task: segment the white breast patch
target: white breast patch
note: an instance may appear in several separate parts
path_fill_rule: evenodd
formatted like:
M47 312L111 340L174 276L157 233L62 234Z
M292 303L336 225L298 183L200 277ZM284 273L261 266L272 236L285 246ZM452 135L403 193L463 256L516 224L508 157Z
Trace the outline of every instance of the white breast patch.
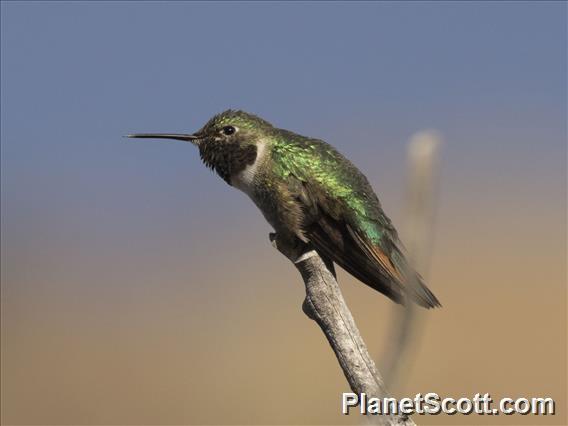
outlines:
M236 174L231 177L231 184L251 197L252 197L254 179L258 171L258 167L262 163L267 152L266 149L266 142L261 140L257 144L257 155L255 160L253 164L248 166L242 171Z

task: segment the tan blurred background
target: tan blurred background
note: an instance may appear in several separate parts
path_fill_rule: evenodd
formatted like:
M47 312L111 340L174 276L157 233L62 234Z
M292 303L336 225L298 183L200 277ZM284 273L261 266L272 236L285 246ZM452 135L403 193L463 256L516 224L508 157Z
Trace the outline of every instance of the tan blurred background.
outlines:
M3 414L5 423L40 424L181 424L351 424L359 421L339 415L340 394L348 389L334 356L318 327L302 314L303 285L293 267L270 246L266 237L269 230L250 206L254 220L241 217L224 221L217 229L212 225L179 230L187 239L183 249L161 245L161 252L154 252L149 241L146 256L100 254L113 275L138 282L131 291L95 290L100 286L98 265L76 263L82 246L69 250L65 245L46 248L45 252L7 265L8 271L21 270L20 276L9 279L3 289ZM481 419L477 416L441 416L416 419L420 424L565 424L566 403L566 302L562 213L560 204L546 209L534 208L512 187L501 201L479 191L470 201L446 191L440 204L431 285L445 307L425 314L420 348L415 355L415 364L399 397L434 391L444 396L460 397L489 392L493 397L548 396L556 399L558 413L555 417L503 416ZM377 357L388 343L386 331L394 308L390 302L340 271L340 284L370 349ZM223 204L246 202L243 195L227 193ZM21 290L28 282L35 282L32 295ZM480 205L492 205L490 218ZM540 217L540 227L525 226ZM56 259L67 259L74 267L59 263Z
M430 392L455 398L489 392L494 397L554 397L556 416L417 416L417 424L566 424L566 40L565 3L370 4L128 3L2 3L2 353L1 398L2 424L360 424L360 417L340 415L341 393L349 390L333 354L318 327L301 313L304 287L294 267L268 244L268 226L250 201L204 169L191 145L125 141L119 136L134 131L193 131L211 115L227 107L243 107L293 131L327 139L356 163L371 181L395 225L403 222L405 143L414 131L434 127L445 136L429 285L444 306L423 315L421 340L398 397ZM384 351L395 305L341 271L338 278L350 308L376 361Z

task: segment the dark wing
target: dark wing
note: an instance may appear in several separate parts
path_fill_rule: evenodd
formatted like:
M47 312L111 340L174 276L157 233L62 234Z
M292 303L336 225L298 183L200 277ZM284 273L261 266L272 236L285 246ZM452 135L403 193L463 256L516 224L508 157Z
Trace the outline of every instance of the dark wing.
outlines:
M420 305L428 308L440 306L439 301L426 286L419 275L409 267L396 231L392 224L381 208L377 198L365 177L350 163L328 145L324 144L327 150L324 154L318 152L317 160L304 159L296 160L294 165L287 167L285 173L289 188L304 209L304 233L316 248L320 252L332 260L356 278L390 298L397 303L404 303L407 296ZM415 279L417 284L410 286L405 284L410 278ZM298 166L299 161L305 167Z

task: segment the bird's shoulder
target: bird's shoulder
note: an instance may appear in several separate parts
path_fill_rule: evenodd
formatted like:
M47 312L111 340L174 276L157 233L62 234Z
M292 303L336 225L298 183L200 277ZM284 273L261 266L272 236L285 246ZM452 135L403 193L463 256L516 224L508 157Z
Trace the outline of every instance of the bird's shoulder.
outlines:
M301 181L304 200L307 196L310 201L316 203L334 218L344 220L353 226L359 228L371 237L380 238L379 231L390 230L396 238L396 232L389 219L384 213L378 198L364 174L348 159L332 146L323 140L305 137L286 131L282 131L274 139L272 150L272 158L274 162L274 168L281 178L289 180L292 185L298 186L297 181Z
M331 145L322 140L303 136L281 129L273 140L272 149L272 157L278 172L284 176L292 175L305 182L325 188L335 199L359 193L363 194L367 190L373 191L365 176L359 171L355 165Z

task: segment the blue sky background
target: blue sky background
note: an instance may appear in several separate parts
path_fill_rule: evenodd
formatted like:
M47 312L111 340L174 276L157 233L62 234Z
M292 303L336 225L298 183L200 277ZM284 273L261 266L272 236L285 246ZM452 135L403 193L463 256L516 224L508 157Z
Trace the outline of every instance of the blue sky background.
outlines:
M212 115L230 107L254 112L281 127L331 142L366 173L395 223L401 223L406 140L416 131L434 127L445 137L432 287L448 308L439 315L439 326L469 324L465 311L474 315L482 302L490 325L499 324L503 316L497 303L487 308L487 294L511 308L509 318L524 318L526 305L557 316L535 328L545 329L564 315L566 160L566 3L560 2L403 2L399 3L313 2L1 2L2 323L4 348L6 423L229 422L342 422L341 417L310 417L302 410L277 419L268 408L252 417L232 411L208 419L206 400L194 395L191 413L184 398L155 407L137 417L122 396L136 408L142 400L156 401L155 395L137 395L132 383L145 383L147 364L141 362L130 378L105 377L108 365L98 357L91 366L103 389L116 389L117 395L89 388L74 394L76 408L70 411L63 403L71 387L79 388L85 377L61 374L71 359L81 353L80 335L105 345L109 334L117 333L117 351L127 359L138 350L128 337L142 324L154 323L156 334L144 336L152 344L179 353L179 339L164 340L164 328L206 340L192 324L202 324L212 334L224 332L228 323L204 322L219 305L235 319L255 308L258 298L277 305L280 317L306 325L297 310L302 289L289 296L286 287L298 277L266 243L269 229L251 203L202 166L192 145L173 142L125 140L122 135L134 132L192 132ZM377 322L370 303L391 306L363 291L351 296L364 324ZM565 395L565 384L554 378L565 353L565 344L552 348L559 358L546 381L558 395ZM443 373L458 380L453 389L483 379L478 371L466 380L453 370ZM37 393L18 387L30 370L36 371ZM428 345L424 359L440 360L440 369L453 364ZM565 330L553 325L549 342L565 343ZM271 284L263 287L249 271L258 269ZM510 358L514 342L502 346L503 361ZM560 305L539 305L543 292ZM330 358L325 375L339 372ZM321 406L336 398L322 391ZM209 382L191 376L197 385L206 390ZM57 336L60 351L44 336ZM264 311L271 328L278 319ZM490 376L512 384L513 370L510 377ZM230 356L248 359L245 349ZM329 350L317 339L314 350ZM193 353L205 367L209 358ZM24 407L37 406L37 418ZM106 402L108 411L93 408ZM528 393L539 386L529 381ZM221 264L214 256L224 250ZM518 304L506 302L519 295ZM262 370L255 384L262 385Z

